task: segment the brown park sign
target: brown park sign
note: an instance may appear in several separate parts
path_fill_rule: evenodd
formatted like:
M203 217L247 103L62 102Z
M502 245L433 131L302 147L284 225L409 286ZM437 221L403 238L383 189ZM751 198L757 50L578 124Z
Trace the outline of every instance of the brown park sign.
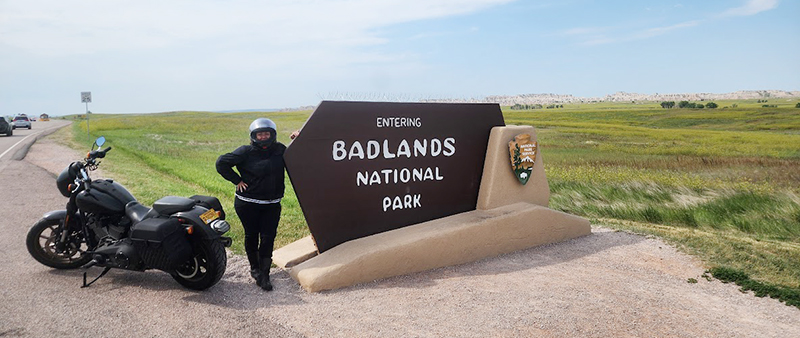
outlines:
M323 101L311 115L299 135L291 144L284 155L288 173L318 250L323 252L343 242L475 209L490 131L493 127L505 125L499 104L485 104L399 103Z
M509 142L509 150L511 161L512 169L515 175L521 184L525 185L530 177L535 162L538 143L531 140L531 135L527 134L520 134L515 136L515 139Z

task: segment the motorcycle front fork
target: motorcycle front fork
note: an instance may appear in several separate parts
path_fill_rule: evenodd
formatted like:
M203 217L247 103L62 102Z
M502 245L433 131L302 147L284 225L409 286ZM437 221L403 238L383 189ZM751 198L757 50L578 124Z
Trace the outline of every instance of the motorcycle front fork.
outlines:
M56 231L60 231L58 241L55 243L57 252L64 252L67 248L70 242L69 237L74 232L81 231L84 238L89 246L92 247L91 238L84 227L78 225L81 224L85 224L85 220L82 213L80 219L74 219L76 215L75 211L68 203L67 208L67 212L64 221L60 225Z

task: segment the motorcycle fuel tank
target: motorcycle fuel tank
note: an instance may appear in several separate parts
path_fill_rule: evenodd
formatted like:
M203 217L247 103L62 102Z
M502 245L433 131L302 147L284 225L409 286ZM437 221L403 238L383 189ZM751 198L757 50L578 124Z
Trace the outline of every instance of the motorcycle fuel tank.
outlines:
M94 180L90 186L90 188L79 193L76 198L76 202L79 208L84 211L97 214L113 214L124 213L126 203L136 200L121 184L108 180Z

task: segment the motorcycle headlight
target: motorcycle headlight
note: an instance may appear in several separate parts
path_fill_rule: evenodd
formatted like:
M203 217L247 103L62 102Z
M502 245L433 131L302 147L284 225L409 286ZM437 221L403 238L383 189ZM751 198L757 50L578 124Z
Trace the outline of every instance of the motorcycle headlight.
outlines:
M221 234L223 234L229 231L230 229L230 224L228 223L224 220L217 219L217 220L212 221L209 225L212 229Z

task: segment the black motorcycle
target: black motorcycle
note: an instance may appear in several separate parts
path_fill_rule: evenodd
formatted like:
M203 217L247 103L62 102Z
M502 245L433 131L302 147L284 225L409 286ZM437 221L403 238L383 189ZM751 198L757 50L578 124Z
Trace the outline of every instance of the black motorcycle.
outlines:
M190 289L203 290L215 285L224 274L227 263L225 248L231 246L231 239L222 235L230 229L219 201L216 197L195 195L189 198L170 196L159 199L149 208L141 204L120 184L109 179L92 180L88 173L96 169L111 147L100 150L106 139L101 136L95 142L84 160L73 162L61 172L56 181L57 187L63 196L70 198L65 210L52 211L44 215L28 232L26 243L29 252L39 263L58 269L98 266L105 268L99 276L87 284L84 272L83 287L89 286L112 268L140 271L155 269L167 272L180 284Z

